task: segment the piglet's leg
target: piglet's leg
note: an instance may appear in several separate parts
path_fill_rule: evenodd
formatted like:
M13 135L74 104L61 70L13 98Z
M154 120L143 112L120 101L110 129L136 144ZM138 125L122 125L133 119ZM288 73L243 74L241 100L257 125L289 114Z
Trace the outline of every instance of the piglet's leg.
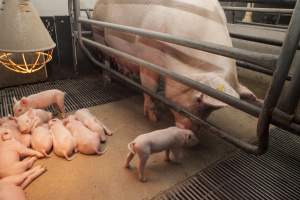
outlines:
M144 175L144 171L146 164L147 161L149 157L149 155L143 154L139 154L139 158L138 171L139 180L142 182L146 182L147 180Z
M12 184L18 186L20 186L29 175L33 173L34 169L30 169L32 170L29 170L20 174L16 175L9 176L2 179L1 178L1 182L6 183Z
M44 156L43 154L39 152L28 148L23 145L20 145L18 148L18 153L19 153L21 157L34 156L35 156L39 158L45 157Z
M97 119L95 118L94 117L94 121L98 124L103 128L105 134L109 136L112 136L113 134L113 133L110 129Z
M180 164L180 161L182 153L181 149L177 148L173 148L175 149L171 149L171 151L173 155L174 159L173 162L177 164Z
M65 118L65 107L64 103L65 95L61 95L57 96L57 103L56 103L60 111L63 118Z
M16 164L16 168L19 169L16 171L20 172L20 173L25 171L31 168L32 168L32 167L34 163L37 159L36 157L29 157L25 158L25 159L21 161Z
M26 178L22 183L20 186L23 188L21 189L24 189L34 180L46 171L46 169L40 166L38 166L34 168L33 167L32 171Z
M126 159L125 168L130 168L130 163L132 159L133 159L135 154L131 152L129 152Z

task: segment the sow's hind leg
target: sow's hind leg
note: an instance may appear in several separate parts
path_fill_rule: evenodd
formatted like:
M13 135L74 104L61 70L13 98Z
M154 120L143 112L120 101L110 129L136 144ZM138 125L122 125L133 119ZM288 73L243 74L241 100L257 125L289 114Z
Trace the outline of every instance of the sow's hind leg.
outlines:
M159 76L158 74L153 72L146 69L141 68L140 71L140 76L142 85L147 88L153 91L154 93L157 90L159 82ZM157 113L154 102L150 96L144 93L144 114L149 120L153 122L157 122Z

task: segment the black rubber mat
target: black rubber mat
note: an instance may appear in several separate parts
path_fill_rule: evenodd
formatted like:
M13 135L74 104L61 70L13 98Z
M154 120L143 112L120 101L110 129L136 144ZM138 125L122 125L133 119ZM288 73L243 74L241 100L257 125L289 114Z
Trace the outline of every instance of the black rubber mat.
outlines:
M283 131L279 129L273 129L271 135L270 148L269 152L259 157L247 154L240 151L229 157L206 168L195 175L154 197L153 200L186 200L190 199L231 200L271 200L300 200L300 138L296 136Z
M83 79L76 79L64 80L52 82L48 82L21 86L17 87L13 87L0 90L0 116L5 116L12 113L13 99L14 95L18 99L24 96L27 96L44 90L53 89L59 89L66 92L66 97L65 102L66 112L68 112L83 108L94 106L102 104L120 100L132 96L134 93L134 91L121 84L113 82L112 84L105 86L99 78L85 78ZM48 110L57 113L57 111L52 105Z

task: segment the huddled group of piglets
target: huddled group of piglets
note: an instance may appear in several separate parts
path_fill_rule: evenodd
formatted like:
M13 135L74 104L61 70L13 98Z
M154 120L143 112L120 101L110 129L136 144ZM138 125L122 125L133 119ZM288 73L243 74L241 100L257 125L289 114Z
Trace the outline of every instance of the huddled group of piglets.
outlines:
M112 135L112 131L110 130L86 109L82 109L78 110L73 114L66 117L64 110L64 101L65 93L57 89L44 91L24 98L18 101L14 98L14 116L9 116L0 118L0 199L6 200L25 199L23 190L30 182L47 170L41 166L32 167L37 158L50 157L50 152L52 148L55 154L68 160L74 159L76 152L87 154L92 154L101 155L106 151L101 149L101 143L106 141L106 135ZM170 162L170 152L173 156L173 161L178 162L181 152L182 146L193 144L196 138L192 131L175 127L171 127L166 129L158 130L138 136L132 142L128 144L129 153L126 160L125 167L129 168L134 155L137 154L139 158L138 171L140 181L145 182L144 170L148 159L152 153L166 151L166 160ZM53 118L52 113L44 110L42 110L51 105L57 105L62 114L62 119Z
M56 155L71 160L75 157L75 153L78 152L85 154L94 154L101 155L106 151L101 149L101 143L106 141L106 135L112 135L111 131L86 109L81 109L77 111L72 115L65 117L64 108L64 101L65 93L59 90L48 90L26 97L18 101L14 97L14 116L8 116L0 119L0 199L8 200L21 199L26 199L23 190L30 182L47 170L41 166L32 167L37 158L50 157L49 153L52 149ZM62 114L63 119L53 118L52 113L42 110L51 105L57 105Z

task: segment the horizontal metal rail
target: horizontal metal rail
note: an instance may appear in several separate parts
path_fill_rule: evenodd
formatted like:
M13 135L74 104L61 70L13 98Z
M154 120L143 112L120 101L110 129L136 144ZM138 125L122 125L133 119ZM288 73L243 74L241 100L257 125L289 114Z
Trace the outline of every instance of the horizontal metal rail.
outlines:
M272 76L274 72L274 70L264 68L256 65L241 61L237 61L237 66L239 66L239 67L247 69L258 72L268 75ZM286 79L286 80L290 81L292 78L291 74L290 76L289 74Z
M283 41L279 39L275 39L263 37L258 36L244 35L245 34L232 33L231 31L230 36L233 38L245 40L255 42L262 43L275 46L279 46L281 47L283 43ZM297 47L298 51L300 48L300 44L298 44L298 49ZM274 65L273 69L275 67Z
M287 29L288 27L289 26L282 25L268 24L264 23L252 22L246 22L237 20L236 22L235 20L235 23L248 25L252 25L264 27L276 28L281 29Z
M242 3L240 2L247 3L256 3L263 4L278 5L278 4L281 5L295 5L295 4L297 0L220 0L220 2L237 2Z
M193 40L173 36L169 34L163 33L132 27L116 24L94 20L84 19L86 18L79 17L78 22L81 23L89 24L108 28L120 31L137 34L141 36L159 40L187 47L204 51L210 53L232 58L244 61L261 66L269 68L273 68L275 66L278 56L276 55L259 53L247 50L215 44L215 43L201 41L197 42L191 41Z
M283 14L291 14L293 13L293 9L287 9L271 8L256 8L240 7L224 6L223 5L223 9L226 11L241 11L258 12L268 13Z
M81 38L84 43L99 49L111 55L119 56L125 58L146 68L155 72L159 73L160 75L167 76L196 90L203 92L208 95L219 100L239 109L253 116L258 117L261 109L257 106L229 95L225 93L219 91L206 85L190 79L188 77L175 73L172 71L157 65L135 57L126 53L96 42L87 38L83 37Z

